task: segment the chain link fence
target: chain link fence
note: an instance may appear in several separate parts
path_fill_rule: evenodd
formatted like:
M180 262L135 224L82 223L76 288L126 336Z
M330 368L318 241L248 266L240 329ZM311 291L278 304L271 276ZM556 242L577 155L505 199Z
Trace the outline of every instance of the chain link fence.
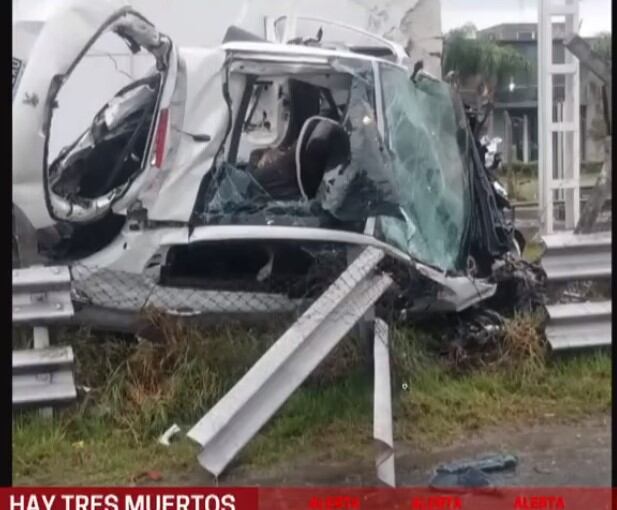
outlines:
M332 321L358 320L358 307L367 301L376 302L393 281L388 278L387 286L382 277L392 269L386 266L384 252L374 247L361 247L350 249L329 247L315 252L305 272L294 274L277 274L275 269L265 276L262 270L250 277L228 274L209 279L182 278L177 280L161 281L160 270L138 274L104 268L95 268L82 265L71 265L72 283L72 298L77 310L84 307L143 315L150 309L181 317L213 316L245 318L258 316L277 321L282 316L309 321L327 318Z

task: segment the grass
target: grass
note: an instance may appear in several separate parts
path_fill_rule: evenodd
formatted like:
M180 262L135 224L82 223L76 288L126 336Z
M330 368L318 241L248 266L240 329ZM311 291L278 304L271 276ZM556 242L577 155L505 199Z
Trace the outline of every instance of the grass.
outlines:
M525 249L523 254L523 258L529 262L535 263L539 261L542 256L544 251L544 245L540 242L533 242L531 241L525 244Z
M529 165L519 162L512 165L513 171L504 170L503 175L499 177L503 184L507 186L508 193L514 202L528 203L538 201L538 191L537 164L533 164L528 168L535 168L535 171L521 171L519 167L525 167ZM581 186L593 186L595 183L600 173L602 165L601 163L586 163L581 166Z
M185 326L163 324L163 338L156 341L132 341L93 337L86 331L65 333L59 341L71 341L76 351L78 382L92 389L80 403L57 413L51 422L33 413L18 415L13 419L13 471L15 484L130 484L161 476L168 483L195 469L197 449L188 439L180 439L167 448L158 444L155 439L174 422L186 431L241 375L266 348L278 332L269 330L241 330L232 326L214 329L206 333ZM454 370L451 363L435 350L436 339L425 330L408 328L396 329L392 333L393 395L396 440L412 441L417 448L446 443L470 431L498 423L541 420L546 413L553 413L552 420L577 418L611 409L611 362L609 354L596 353L551 360L545 357L544 345L532 318L513 318L498 351L481 369ZM366 351L355 338L346 338L243 451L235 463L247 469L261 469L282 464L294 455L321 460L360 459L372 454L372 374L362 356Z

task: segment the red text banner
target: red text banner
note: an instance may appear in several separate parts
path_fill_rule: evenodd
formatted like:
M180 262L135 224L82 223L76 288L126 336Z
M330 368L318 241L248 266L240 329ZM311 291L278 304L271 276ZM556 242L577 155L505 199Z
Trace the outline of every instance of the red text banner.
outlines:
M145 488L99 488L65 488L61 489L41 488L24 489L18 488L1 490L0 509L5 510L258 510L258 490L251 488Z
M180 488L141 488L20 488L0 489L0 510L400 510L572 510L610 510L617 494L611 488L502 488L477 492L445 492L422 488L389 489L385 488L245 488L226 487Z

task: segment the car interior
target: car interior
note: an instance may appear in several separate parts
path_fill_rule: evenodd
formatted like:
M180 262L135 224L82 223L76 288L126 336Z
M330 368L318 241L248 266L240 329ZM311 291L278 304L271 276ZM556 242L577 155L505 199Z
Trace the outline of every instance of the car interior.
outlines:
M127 181L143 167L147 146L155 116L156 105L161 75L156 74L132 83L122 89L97 113L88 129L70 146L66 147L50 165L49 175L51 188L55 194L67 197L93 199L104 195Z
M242 122L237 154L229 154L228 161L246 172L259 183L265 192L274 200L309 200L314 198L326 172L336 167L343 168L350 158L349 136L344 126L350 81L345 75L324 75L320 76L296 76L288 78L259 79L252 84L251 97L245 116Z

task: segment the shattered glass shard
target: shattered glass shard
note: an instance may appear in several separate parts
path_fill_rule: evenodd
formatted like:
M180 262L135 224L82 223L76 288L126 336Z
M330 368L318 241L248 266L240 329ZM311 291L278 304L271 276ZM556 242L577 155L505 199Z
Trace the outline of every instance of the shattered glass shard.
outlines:
M369 80L370 74L361 79L354 76L351 88L347 116L347 127L350 133L351 158L349 163L341 172L337 169L325 176L328 181L332 180L330 188L317 195L322 207L340 221L359 221L364 223L368 217L387 214L397 216L399 199L392 169L392 163L385 153L382 140L375 122L364 122L367 117L372 118L374 114L371 104L374 93L373 85Z

